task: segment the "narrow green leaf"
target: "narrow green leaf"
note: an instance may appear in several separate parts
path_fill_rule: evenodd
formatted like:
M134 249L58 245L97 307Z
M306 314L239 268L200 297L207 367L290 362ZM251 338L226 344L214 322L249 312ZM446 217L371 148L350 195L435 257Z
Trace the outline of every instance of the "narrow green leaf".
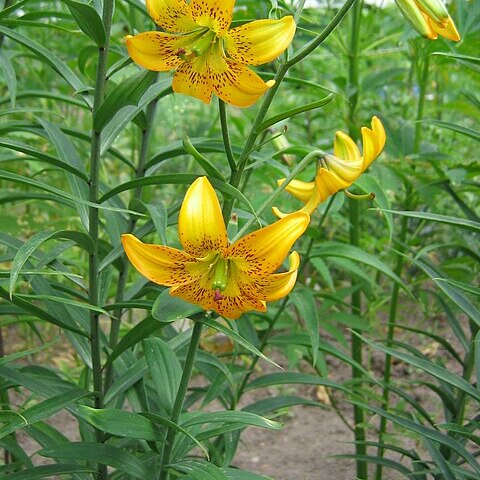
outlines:
M157 399L161 407L170 414L172 410L179 386L182 373L182 367L175 353L169 345L158 337L143 340L143 346L146 359L150 374L153 380L157 394Z
M68 7L73 17L81 30L96 43L98 47L103 47L106 41L106 31L102 20L98 13L92 6L72 0L62 0Z
M93 426L102 431L121 437L140 439L152 441L161 441L164 435L160 429L153 423L145 417L140 414L117 409L97 409L82 405L80 405L73 409L76 416L81 418Z
M205 172L208 175L214 178L216 178L222 181L225 181L225 178L215 166L195 148L190 138L187 135L183 140L183 145L185 152L191 155L197 162Z
M207 317L203 317L201 321L206 325L224 334L228 337L233 341L237 343L253 354L260 357L264 360L278 368L282 368L272 360L267 357L249 342L239 334L235 331L227 327L221 323L217 321Z
M33 406L20 413L16 412L11 421L8 421L5 425L0 428L0 439L19 429L28 426L53 415L63 409L68 405L87 396L93 395L92 393L84 390L74 388L74 389L60 394L56 396L43 401ZM0 411L1 415L4 411Z
M0 33L1 33L11 38L34 53L41 61L48 65L61 75L76 92L82 92L87 91L87 87L79 78L68 66L65 62L64 62L51 51L47 49L37 42L19 32L0 25ZM90 106L92 106L92 101L90 97L85 94L83 97L86 103Z
M469 137L477 141L480 141L480 132L467 127L450 122L443 121L437 120L430 119L426 120L422 122L433 125L453 131Z
M30 156L34 158L23 157L19 157L20 160L37 160L58 167L62 170L69 172L88 183L88 178L86 174L81 172L71 165L53 156L19 141L13 140L6 138L0 138L0 146L17 151Z
M4 73L5 82L8 88L11 106L14 109L16 104L17 86L17 81L16 77L15 70L8 56L4 52L0 50L0 66Z
M195 314L202 312L204 310L197 305L189 303L177 297L173 297L169 293L168 289L162 292L157 298L152 309L152 316L158 321L164 323L169 323L181 319L188 318Z
M93 126L96 132L101 132L105 126L120 109L128 105L137 105L140 99L150 86L157 76L156 72L146 70L130 77L119 85L109 93L95 115Z
M91 473L93 474L97 471L91 467L79 465L61 464L57 464L53 465L46 465L38 466L17 472L5 475L2 480L35 480L43 478L53 478L59 475L67 475L77 473Z
M452 52L432 52L431 55L440 56L453 59L458 60L465 62L471 63L476 65L480 65L480 58L456 53Z
M88 337L88 333L84 332L68 323L61 320L31 303L15 295L10 296L9 292L0 286L0 297L1 297L19 307L23 309L22 310L48 322L58 326L64 329L78 334L85 337Z
M313 248L312 257L316 256L325 257L339 257L344 258L365 264L385 274L407 291L406 287L402 280L385 264L376 257L366 252L359 248L352 245L343 244L339 242L323 242Z
M406 211L402 211L386 210L387 212L398 215L414 218L442 223L465 229L478 233L480 232L480 223L465 219L457 217L448 216L442 215L426 212Z
M89 236L80 232L62 231L42 231L44 232L39 232L26 241L18 250L13 260L11 268L11 273L9 285L10 298L13 293L18 276L23 267L33 253L46 241L53 238L67 238L75 241L85 249L89 254L93 249L93 244Z
M319 317L316 304L316 300L312 290L302 287L296 289L291 295L290 298L297 310L300 317L305 323L311 344L313 364L315 366L318 354L320 330L319 327Z
M83 162L74 144L64 132L58 126L40 118L38 120L54 145L60 158L67 162L88 180L87 173ZM88 199L88 184L80 181L76 176L66 172L66 175L72 194L87 201ZM89 220L88 213L88 209L86 205L81 203L76 203L75 206L86 231L88 231Z
M167 245L167 240L166 233L168 222L168 212L163 203L161 201L156 203L144 203L145 207L149 213L155 227L155 229L160 238L163 245Z
M260 124L256 131L258 133L283 120L290 118L296 115L322 107L326 105L332 101L334 97L333 92L328 95L320 100L288 110L279 114L269 118Z
M421 268L450 299L452 301L480 327L480 311L457 287L439 279L444 278L444 275L439 271L426 259L419 259L412 262Z
M404 352L400 350L385 346L381 344L372 341L357 333L355 334L367 344L376 349L388 354L405 362L408 364L418 368L438 379L455 387L479 401L480 401L480 393L468 382L460 376L430 361Z
M255 426L263 428L278 430L282 429L284 427L281 423L270 420L252 412L227 410L228 411L208 412L192 412L182 415L181 420L181 427L186 428L196 425L202 425L210 423L239 423L248 426Z
M148 470L137 457L123 449L109 445L96 443L82 442L74 442L67 444L41 450L38 453L43 456L58 459L81 460L87 462L94 462L110 466L134 477L144 480L150 478Z

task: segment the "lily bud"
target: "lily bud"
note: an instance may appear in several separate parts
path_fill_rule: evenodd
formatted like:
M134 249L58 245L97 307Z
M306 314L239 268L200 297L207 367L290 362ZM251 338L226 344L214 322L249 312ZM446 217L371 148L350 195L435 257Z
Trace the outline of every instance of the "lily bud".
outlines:
M440 36L458 42L461 38L452 19L449 15L447 9L441 0L394 0L406 19L417 32L428 39L435 40Z

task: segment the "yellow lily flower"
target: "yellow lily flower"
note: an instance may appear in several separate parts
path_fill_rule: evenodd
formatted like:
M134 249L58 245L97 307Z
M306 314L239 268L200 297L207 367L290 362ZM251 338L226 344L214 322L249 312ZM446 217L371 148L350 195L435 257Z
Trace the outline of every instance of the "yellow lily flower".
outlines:
M193 96L209 104L213 92L225 102L240 107L249 107L274 84L273 80L265 82L246 65L259 65L275 60L290 44L297 29L292 15L278 20L263 20L253 21L229 30L235 0L192 0L188 3L184 0L146 0L147 10L154 21L164 32L154 31L144 32L134 36L128 35L126 41L129 54L135 62L145 68L156 71L164 71L175 70L172 87L175 92Z
M414 29L423 36L434 41L439 36L455 41L459 41L461 37L457 30L455 25L446 8L441 0L396 0L397 5L404 16Z
M357 146L350 136L341 131L336 132L334 143L334 155L327 154L320 160L314 181L308 182L293 180L287 185L286 190L305 204L299 211L307 213L311 215L322 202L338 191L349 187L368 167L378 156L383 149L386 141L386 135L383 125L378 117L374 116L371 121L372 129L365 127L361 129L363 148L363 157ZM285 215L277 207L273 207L273 212L282 219ZM286 179L280 179L277 184L281 185Z
M154 283L171 287L170 294L231 319L236 319L243 313L253 310L266 311L266 302L277 300L289 294L295 283L300 260L297 252L292 252L289 257L289 271L281 273L273 273L280 267L293 244L307 228L310 218L306 213L300 212L289 215L271 225L250 233L232 244L229 244L219 202L214 190L206 177L198 177L188 189L179 214L178 229L183 251L166 246L143 243L131 234L121 235L124 249L131 262L139 272Z

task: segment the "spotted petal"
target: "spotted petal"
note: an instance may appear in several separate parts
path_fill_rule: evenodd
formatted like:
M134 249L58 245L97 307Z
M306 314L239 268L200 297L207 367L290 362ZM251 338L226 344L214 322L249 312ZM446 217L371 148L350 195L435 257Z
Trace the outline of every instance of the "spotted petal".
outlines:
M268 275L276 271L283 262L289 251L294 243L303 233L309 224L310 218L306 213L300 212L296 212L285 217L273 224L251 233L240 239L230 246L226 256L234 259L244 275L250 275L255 277Z
M215 301L215 292L211 289L203 288L199 283L194 283L177 287L173 287L170 291L170 295L181 298L187 302L199 305L206 310L213 310L225 317L231 319L237 319L244 313L253 310L266 311L266 306L264 302L257 298L252 298L241 292L237 295L231 295L227 292L222 292L221 297Z
M215 192L209 181L206 177L199 177L192 184L187 191L179 215L178 228L180 241L186 252L196 257L204 257L212 252L220 252L226 249L228 243L227 234L219 202Z
M296 25L292 16L288 16L278 20L273 20L269 19L250 22L230 30L223 36L225 48L232 59L243 64L256 65L260 65L271 61L278 57L282 52L288 48L295 34Z
M144 276L153 282L165 286L180 285L195 281L196 277L188 270L187 266L197 261L187 253L170 247L160 245L146 244L142 242L134 236L130 234L126 234L122 236L122 242L127 256L136 269Z
M196 24L202 26L209 28L219 35L223 34L230 27L235 0L191 0L189 5L192 16Z
M172 88L174 92L191 96L199 99L208 104L211 100L213 87L209 67L204 56L199 56L190 61L186 61L182 63L175 73L172 84Z
M185 0L146 0L147 9L150 15L156 24L168 32L185 32L197 28L196 24L194 22L188 5Z
M126 36L126 43L129 55L138 65L153 71L166 71L171 70L179 66L182 62L177 53L182 44L182 37L176 36L166 33L151 31L141 33L134 36L130 35Z

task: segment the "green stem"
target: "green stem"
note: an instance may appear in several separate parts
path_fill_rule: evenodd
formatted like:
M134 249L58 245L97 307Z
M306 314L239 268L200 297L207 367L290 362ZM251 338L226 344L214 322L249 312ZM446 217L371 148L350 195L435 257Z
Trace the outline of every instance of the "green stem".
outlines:
M105 45L99 46L92 117L94 118L104 99L106 79L108 53L112 20L114 0L104 0L102 17L106 33ZM99 209L94 207L89 207L89 232L93 245L93 250L89 257L89 304L99 307L99 285L98 281L99 273ZM103 384L101 360L101 342L100 337L99 314L94 311L90 311L90 337L92 364L93 384L95 392L95 408L103 408ZM91 136L89 192L89 201L97 204L99 193L99 180L101 153L101 132L93 130ZM107 478L107 470L105 465L98 465L97 478L103 480ZM104 433L99 429L94 429L98 443L103 443L105 439Z
M355 119L359 96L359 38L363 1L359 0L355 5L352 11L350 30L350 38L348 80L350 94L347 119L349 131L352 138L358 139L358 132ZM365 418L364 411L361 407L354 405L353 413L354 419L354 427L355 449L356 455L360 457L356 461L356 480L366 480L368 476L368 466L366 461L361 458L367 455L367 449L365 444L366 434L364 424ZM349 232L350 244L358 247L360 243L360 219L359 204L357 200L349 198L349 212L350 228ZM351 337L351 357L359 365L363 365L363 344L355 329ZM353 314L360 315L362 310L361 291L357 290L352 293L351 308ZM352 377L357 387L361 382L363 374L359 368L352 366ZM352 277L352 286L355 281Z
M400 289L399 284L395 283L392 290L388 321L388 327L385 344L388 347L392 346L394 337L397 315L398 300ZM390 389L387 387L390 386L392 366L392 356L386 353L383 380L384 385L382 395L382 409L388 410L389 406L389 401ZM379 446L377 450L377 458L383 458L385 451L382 445L386 431L387 421L386 417L381 416L380 421L378 439ZM408 228L408 217L402 217L401 229L399 239L399 249L403 253L403 246L406 240ZM404 255L397 255L396 264L394 268L394 273L400 277L403 271L404 259ZM375 475L375 480L382 480L383 465L377 464Z
M170 419L173 423L178 423L179 418L182 411L185 398L193 369L203 327L203 323L195 320L189 346L179 386L173 407ZM167 431L166 438L161 456L162 460L159 480L167 480L169 475L166 466L169 464L176 431L170 428Z
M260 133L258 129L264 119L283 79L290 68L318 48L340 23L343 19L351 7L357 0L347 0L342 7L318 36L291 58L280 66L275 77L275 83L268 91L265 96L254 121L237 163L237 169L232 172L229 183L237 189L240 184L244 171L248 163L250 155L254 147L256 141ZM230 218L234 203L234 199L230 198L225 201L223 208L223 214L224 218Z
M228 162L230 167L231 173L236 172L237 167L235 159L233 153L230 139L226 108L226 104L219 97L219 114L220 118L223 141L225 147L225 151Z
M261 353L265 348L278 319L286 307L288 302L289 297L288 296L283 299L276 313L262 337L262 340L258 348ZM231 406L231 410L235 409L244 391L250 377L254 371L257 363L260 357L256 355L253 359L237 391ZM319 239L312 237L304 255L303 254L304 259L299 270L299 277L304 272L309 259L310 254L314 244ZM323 224L333 203L334 196L331 196L318 224L318 230L320 231Z
M420 84L419 87L419 96L418 100L416 117L414 138L413 153L417 154L420 149L422 133L422 126L421 120L423 119L425 102L429 71L429 63L430 57L428 52L424 52L422 66L422 70L419 79Z
M423 57L422 70L419 76L420 87L417 107L413 148L413 153L418 154L421 142L421 121L423 117L426 91L428 81L429 65L429 57L428 54ZM392 290L386 338L386 346L392 346L394 338L397 320L398 304L398 299L400 291L400 287L398 283L394 283ZM398 253L394 270L395 274L400 277L402 273L404 264L404 248L408 232L408 217L403 217L401 221L401 228L399 236L398 247ZM382 394L382 409L389 410L390 394L389 385L391 380L392 362L392 358L390 354L386 354L383 381L384 386ZM382 445L386 433L387 419L381 416L379 428L378 441L380 445L377 450L377 458L383 458L385 451ZM405 210L411 210L413 208L413 192L411 186L407 184L405 206ZM381 480L383 475L383 466L378 463L375 473L375 480Z
M145 175L145 168L148 158L148 152L158 100L154 100L147 106L146 113L146 125L142 133L139 158L137 167L135 173L135 179L143 178ZM123 300L127 281L130 263L126 256L123 254L121 267L119 274L115 299L115 303L119 303ZM113 312L109 342L110 349L114 349L118 342L121 321L124 311L123 309L118 309ZM105 376L105 383L104 390L106 391L110 387L113 380L113 364L109 364ZM127 232L132 232L135 228L138 218L132 215L128 223ZM143 191L143 186L137 186L134 191L132 198L141 199Z
M278 197L285 189L290 182L300 173L303 171L313 158L322 156L326 153L320 150L314 150L306 155L294 168L282 184L275 189L275 190L256 211L256 215L246 222L242 228L236 235L232 242L243 236L247 232L250 227L263 212L263 211L272 206L272 205Z

